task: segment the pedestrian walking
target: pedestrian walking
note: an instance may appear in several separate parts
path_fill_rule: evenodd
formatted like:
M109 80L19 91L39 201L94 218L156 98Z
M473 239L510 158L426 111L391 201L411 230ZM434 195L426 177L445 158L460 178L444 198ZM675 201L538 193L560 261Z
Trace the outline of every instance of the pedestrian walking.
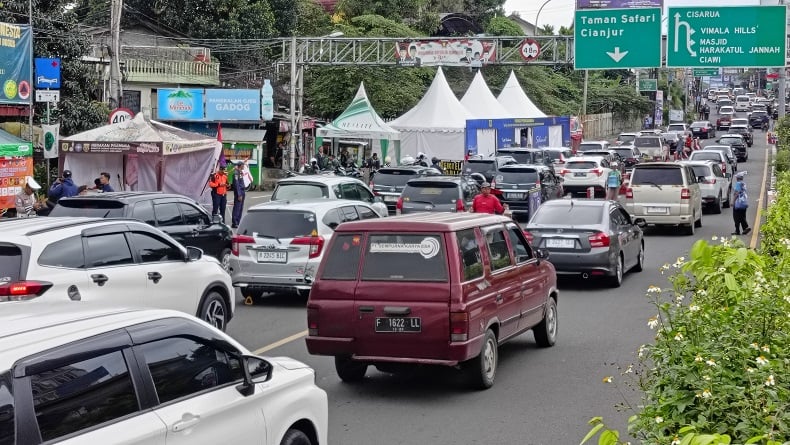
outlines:
M226 221L225 216L227 201L228 179L227 174L225 170L226 166L223 162L218 165L218 170L210 175L209 182L209 186L212 191L212 215L219 215L224 223Z
M18 218L27 218L37 216L37 211L43 207L42 203L37 200L34 192L42 188L33 177L27 175L22 191L15 196L15 202L16 214Z
M622 184L622 176L619 169L611 169L607 177L607 182L606 199L616 201L618 194L620 188Z
M479 194L473 199L472 208L472 212L476 213L503 214L505 210L498 198L491 194L491 184L487 182L483 182L481 185L481 194Z
M736 176L736 182L733 187L733 216L735 227L735 231L731 234L735 235L746 234L751 233L751 229L748 224L746 217L746 212L748 208L748 197L746 193L746 185L744 181L745 172L739 172Z
M246 186L244 178L245 178L243 170L244 162L242 161L237 161L235 165L233 178L232 189L234 193L234 200L232 212L232 228L237 228L243 213L244 202L246 194Z

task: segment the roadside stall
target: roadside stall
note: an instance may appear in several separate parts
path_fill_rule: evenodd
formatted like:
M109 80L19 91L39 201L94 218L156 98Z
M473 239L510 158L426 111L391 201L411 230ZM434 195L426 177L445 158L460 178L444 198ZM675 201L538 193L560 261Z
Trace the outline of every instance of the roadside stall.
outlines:
M24 185L26 176L33 176L33 153L32 144L9 133L0 129L0 214L4 214L9 209L15 209L14 199L15 195L19 193Z
M210 190L206 185L209 175L213 170L220 156L221 144L215 139L201 134L189 132L163 123L146 119L141 112L134 119L101 127L61 139L59 154L60 173L65 169L71 170L76 185L92 184L102 171L111 174L111 186L116 190L143 191L160 191L185 195L204 203L210 203Z

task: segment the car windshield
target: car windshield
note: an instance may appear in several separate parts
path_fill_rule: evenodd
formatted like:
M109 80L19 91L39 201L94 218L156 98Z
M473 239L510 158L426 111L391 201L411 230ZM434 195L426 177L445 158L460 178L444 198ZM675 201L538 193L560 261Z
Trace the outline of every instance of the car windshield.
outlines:
M537 170L532 168L509 168L505 170L500 170L497 180L499 182L510 184L533 184L539 182Z
M739 137L721 137L718 142L722 144L730 144L728 145L741 143L744 141Z
M465 163L465 169L466 173L482 173L490 171L494 168L494 160L488 160L484 161L480 160L470 160Z
M654 147L662 145L659 138L655 137L640 137L635 139L634 144L637 147Z
M758 110L753 112L752 112L751 116L754 117L761 117L767 115L767 113L766 111Z
M727 106L725 107L721 107L720 112L720 114L732 114L734 113L734 109L731 107Z
M690 159L695 160L713 160L718 162L722 162L721 152L714 150L707 150L705 151L698 151L694 152L690 155Z
M748 128L745 126L731 126L729 130L730 132L739 133L746 133L748 132Z
M636 137L635 135L629 134L620 134L617 139L619 142L626 143L632 142Z
M683 178L681 168L675 167L663 168L665 167L647 167L645 168L638 168L632 173L631 180L631 185L683 185Z
M454 202L459 198L458 185L450 182L413 182L407 185L401 195L405 202L425 202L433 204L450 203Z
M735 118L731 120L732 124L732 128L736 127L739 125L747 126L748 124L748 119L742 118Z
M546 157L547 157L552 160L552 161L561 159L563 155L567 158L572 156L572 152L569 150L565 151L555 150L545 150L544 152Z
M429 281L444 282L448 280L447 262L444 250L444 242L442 234L371 234L368 238L362 272L362 281L391 281L406 282L413 281L424 282Z
M263 209L261 210L251 210L242 218L238 230L238 234L243 235L256 236L279 239L285 238L286 239L302 236L310 236L317 228L315 213L308 211L273 209Z
M602 219L602 206L578 205L571 205L574 201L569 201L568 205L549 205L540 206L535 215L530 222L530 224L557 225L580 225L599 224Z
M329 190L324 184L300 183L279 183L271 198L272 201L279 200L297 200L304 199L329 198Z
M16 281L20 279L22 260L22 253L20 248L15 245L9 245L0 245L0 283Z
M403 186L411 179L415 178L419 174L415 171L406 169L380 169L375 173L373 181L375 185L396 186Z
M566 168L570 169L583 170L588 170L593 169L598 167L597 163L593 161L571 161L566 163Z
M60 200L50 213L49 216L66 217L84 217L115 218L124 217L124 203L117 201L101 199L73 199L68 199Z

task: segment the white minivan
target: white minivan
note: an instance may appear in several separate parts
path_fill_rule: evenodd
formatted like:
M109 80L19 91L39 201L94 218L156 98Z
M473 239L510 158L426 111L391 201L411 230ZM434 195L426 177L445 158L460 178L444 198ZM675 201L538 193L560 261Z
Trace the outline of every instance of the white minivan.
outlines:
M735 112L747 112L751 109L751 104L749 96L744 95L736 96L735 103Z

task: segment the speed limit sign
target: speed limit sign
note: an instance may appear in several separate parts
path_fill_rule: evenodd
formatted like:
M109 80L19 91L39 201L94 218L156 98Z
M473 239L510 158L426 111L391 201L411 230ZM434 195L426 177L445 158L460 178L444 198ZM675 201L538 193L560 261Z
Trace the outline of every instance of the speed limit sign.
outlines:
M525 39L522 43L520 47L520 53L523 59L527 61L531 61L536 59L540 53L540 47L539 43L532 39Z
M114 124L124 122L133 119L133 113L131 109L125 108L116 108L110 113L109 118L109 123Z

